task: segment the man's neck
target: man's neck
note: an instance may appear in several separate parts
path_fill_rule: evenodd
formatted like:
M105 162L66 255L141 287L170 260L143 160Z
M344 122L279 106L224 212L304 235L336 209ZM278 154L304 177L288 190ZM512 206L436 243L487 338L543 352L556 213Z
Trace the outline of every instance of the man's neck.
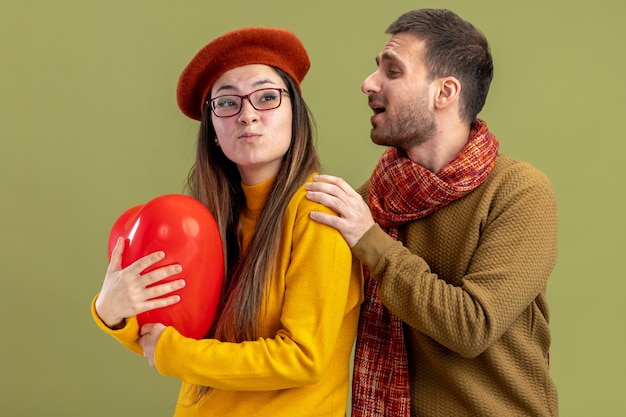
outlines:
M449 129L439 129L436 136L428 141L406 150L408 158L414 162L435 173L439 171L451 160L456 156L465 145L469 138L469 127L462 125L455 125Z

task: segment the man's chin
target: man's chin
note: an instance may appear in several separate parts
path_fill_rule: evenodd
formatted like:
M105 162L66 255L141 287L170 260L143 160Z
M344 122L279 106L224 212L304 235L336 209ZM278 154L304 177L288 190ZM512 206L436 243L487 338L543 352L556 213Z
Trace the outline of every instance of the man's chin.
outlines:
M377 145L384 146L393 146L393 142L386 136L385 135L381 135L379 131L378 133L374 127L370 132L370 137L373 143Z

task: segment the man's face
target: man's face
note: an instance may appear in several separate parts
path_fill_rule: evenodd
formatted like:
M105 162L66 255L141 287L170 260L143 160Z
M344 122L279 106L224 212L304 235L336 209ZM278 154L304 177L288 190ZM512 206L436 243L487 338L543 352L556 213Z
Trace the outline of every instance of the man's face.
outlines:
M407 33L398 33L390 39L376 59L379 68L363 81L361 89L368 97L369 104L375 114L371 119L372 126L371 138L374 143L385 146L393 146L406 150L428 141L433 137L436 131L436 125L433 113L432 83L428 79L427 69L423 61L424 43L415 36Z

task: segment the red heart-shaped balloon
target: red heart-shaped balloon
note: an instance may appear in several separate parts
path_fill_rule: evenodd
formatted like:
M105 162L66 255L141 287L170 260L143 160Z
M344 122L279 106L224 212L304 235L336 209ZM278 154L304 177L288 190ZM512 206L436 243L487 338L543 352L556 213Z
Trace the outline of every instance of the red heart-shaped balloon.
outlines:
M143 271L145 273L160 267L173 264L181 264L182 273L158 282L162 283L182 278L187 282L185 287L171 294L180 294L181 300L174 305L145 312L137 316L140 326L146 323L159 323L176 328L182 335L197 339L203 338L210 328L215 316L224 274L224 264L223 249L219 231L213 216L203 204L191 197L178 194L169 194L152 199L148 203L130 208L123 213L114 224L109 235L108 248L109 259L118 237L124 237L125 243L122 264L123 269L140 258L157 251L164 251L166 256L163 260Z

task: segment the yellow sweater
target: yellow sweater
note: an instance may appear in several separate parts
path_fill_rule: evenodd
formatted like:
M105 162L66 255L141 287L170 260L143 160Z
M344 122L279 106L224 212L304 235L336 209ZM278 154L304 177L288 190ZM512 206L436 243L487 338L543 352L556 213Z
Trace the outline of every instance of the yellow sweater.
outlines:
M352 257L349 246L336 230L310 220L310 211L329 211L305 198L304 188L300 188L292 198L285 213L276 269L269 288L267 311L261 320L260 339L242 343L223 343L217 340L196 340L183 337L172 326L165 329L156 346L155 361L158 371L163 375L179 378L182 382L175 413L176 417L199 416L345 416L349 381L349 360L358 322L359 308L363 298L361 264ZM271 185L271 181L243 189L248 203L241 220L244 244L248 243ZM138 326L136 318L129 319L124 329L112 330L103 324L93 309L94 318L100 327L130 349L138 353L142 351L138 342ZM188 392L191 383L215 388L197 404L190 406L193 398Z

